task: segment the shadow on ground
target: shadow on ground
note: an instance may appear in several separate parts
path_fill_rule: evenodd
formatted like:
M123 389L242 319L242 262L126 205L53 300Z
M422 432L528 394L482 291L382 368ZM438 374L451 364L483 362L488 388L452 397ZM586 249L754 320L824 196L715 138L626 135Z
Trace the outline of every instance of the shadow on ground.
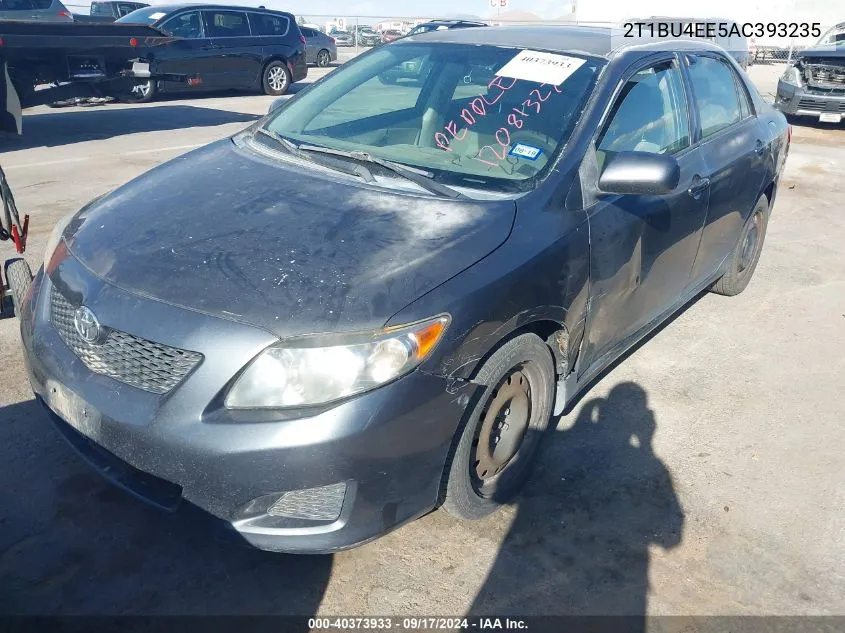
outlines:
M657 425L645 391L634 382L616 384L606 398L594 398L584 403L574 421L564 417L560 424L567 429L552 431L531 481L519 499L516 517L487 579L472 605L471 614L618 615L645 616L647 606L649 546L672 548L682 542L683 514L668 469L652 451L651 440ZM626 620L626 631L644 629L644 619Z
M148 507L108 483L69 449L35 400L0 408L0 509L0 613L33 615L70 614L278 614L313 615L321 602L332 567L332 556L298 556L267 553L217 539L209 517L193 507L169 515Z
M195 127L209 127L232 123L247 123L259 119L257 115L210 108L174 104L168 105L139 106L128 108L111 108L107 105L85 109L64 110L58 109L47 113L25 114L23 122L24 134L20 137L6 137L0 146L3 151L14 151L43 146L51 147L138 133L181 129Z

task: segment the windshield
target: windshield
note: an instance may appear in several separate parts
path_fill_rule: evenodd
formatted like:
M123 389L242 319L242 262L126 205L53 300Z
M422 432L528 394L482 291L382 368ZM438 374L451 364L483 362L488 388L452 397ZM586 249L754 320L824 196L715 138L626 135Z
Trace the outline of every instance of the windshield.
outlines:
M157 22L167 15L160 7L148 6L131 12L116 20L116 22L121 23L146 24L153 24Z
M845 23L832 28L821 37L817 45L832 45L838 47L845 46Z
M592 91L605 60L503 47L437 43L405 43L376 49L337 69L324 81L298 96L274 113L265 127L294 142L345 150L354 150L431 172L439 182L508 191L529 189L530 183L566 143Z

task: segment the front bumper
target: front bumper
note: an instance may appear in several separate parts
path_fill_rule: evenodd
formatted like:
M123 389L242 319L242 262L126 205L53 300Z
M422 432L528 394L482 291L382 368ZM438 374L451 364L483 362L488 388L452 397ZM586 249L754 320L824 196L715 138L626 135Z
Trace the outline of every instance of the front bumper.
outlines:
M775 108L788 115L819 117L821 113L837 113L845 116L845 93L836 94L829 91L817 90L801 86L796 86L779 80L774 104Z
M372 539L436 507L446 457L459 422L478 387L469 383L447 385L446 380L417 371L391 384L327 409L305 415L228 411L220 406L220 387L229 381L223 376L267 343L265 332L213 317L191 315L192 328L211 334L202 364L171 392L160 397L90 371L64 343L50 321L50 279L40 271L21 314L21 329L31 386L66 439L104 475L133 494L160 507L173 511L186 501L223 521L251 545L267 550L310 553L328 552L352 547ZM104 285L85 302L111 327L123 330L121 301L133 303L150 327L138 335L151 338L151 329L159 328L159 340L168 334L156 322L178 332L184 315L176 308ZM315 515L302 514L301 509L280 517L274 510L282 498L302 501L306 509L322 505ZM72 258L63 265L61 284L72 284L86 273ZM214 350L223 340L236 340L243 349ZM325 502L337 502L337 512L325 514Z

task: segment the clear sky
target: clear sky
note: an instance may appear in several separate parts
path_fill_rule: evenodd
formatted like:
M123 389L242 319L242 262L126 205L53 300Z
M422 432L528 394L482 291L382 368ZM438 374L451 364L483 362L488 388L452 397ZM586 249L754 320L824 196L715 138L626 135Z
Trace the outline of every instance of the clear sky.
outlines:
M266 7L284 8L298 15L321 15L340 16L363 15L388 17L395 16L438 16L475 15L481 17L495 16L496 10L490 7L490 0L432 0L422 1L400 0L354 0L350 1L338 0L267 0ZM569 0L509 0L509 9L532 12L543 18L555 18L565 12L570 4Z

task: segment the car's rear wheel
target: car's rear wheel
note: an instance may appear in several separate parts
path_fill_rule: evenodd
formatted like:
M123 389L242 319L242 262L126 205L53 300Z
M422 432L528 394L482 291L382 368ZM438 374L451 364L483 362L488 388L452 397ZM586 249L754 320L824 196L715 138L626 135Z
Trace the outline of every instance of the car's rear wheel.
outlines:
M548 427L553 405L555 382L554 366L550 350L540 338L533 334L523 334L507 342L489 357L474 380L485 386L481 397L469 415L448 463L443 508L451 514L462 519L477 519L491 513L515 494L527 479L542 436Z
M317 56L316 63L318 67L327 67L330 62L330 55L328 50L323 49L318 52Z
M128 96L128 101L136 103L146 103L154 100L158 92L158 83L150 79L145 82L137 83L131 89Z
M726 273L710 288L715 293L727 296L733 296L739 294L747 287L755 270L761 254L767 228L769 213L768 201L765 196L761 196L743 227L737 244L730 256Z
M290 86L291 80L290 72L283 62L276 60L270 62L265 68L262 77L262 83L265 94L276 96L280 96L285 94Z

